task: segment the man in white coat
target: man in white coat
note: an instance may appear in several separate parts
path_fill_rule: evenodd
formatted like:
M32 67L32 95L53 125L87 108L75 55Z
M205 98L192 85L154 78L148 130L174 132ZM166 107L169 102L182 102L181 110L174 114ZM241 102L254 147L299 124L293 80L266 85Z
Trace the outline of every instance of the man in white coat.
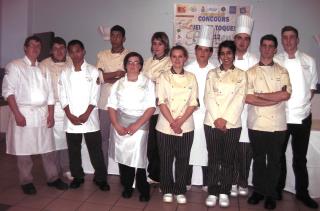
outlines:
M54 116L55 124L53 128L55 145L56 153L56 163L59 173L63 175L69 179L72 180L72 179L69 167L69 161L67 144L66 139L66 134L63 128L63 124L65 116L64 112L59 101L58 87L58 83L61 73L71 62L69 57L66 57L66 43L64 39L60 37L54 37L51 48L51 56L47 58L40 63L40 68L44 71L48 71L50 74L52 82L52 85L55 102L54 112Z
M248 135L247 120L247 105L245 105L241 117L242 125L242 129L234 165L234 171L233 178L232 187L230 195L236 197L238 194L244 196L248 195L248 178L252 157L252 152ZM254 22L252 18L246 15L241 15L237 17L236 24L236 29L234 37L234 41L236 46L236 55L234 65L238 68L246 71L253 66L259 62L256 56L248 51L248 48L250 44L253 25Z
M192 61L190 64L185 67L185 70L193 73L196 77L199 89L199 99L200 107L193 113L194 121L196 122L195 127L193 144L191 149L190 156L188 174L188 183L187 189L191 189L193 166L202 166L202 173L203 177L202 182L204 192L207 190L207 177L208 155L205 136L204 131L204 126L203 124L206 110L203 101L206 81L206 77L209 70L216 68L209 60L213 53L213 27L211 26L204 25L201 27L200 36L197 45L195 46L195 50L196 60ZM195 181L195 183L201 183L201 181Z
M10 115L7 136L6 135L7 154L17 155L17 162L20 182L23 192L30 195L36 193L36 189L32 182L34 181L31 173L33 162L30 155L41 154L44 169L46 174L48 186L55 187L60 190L64 190L68 188L67 184L59 180L58 171L55 164L55 144L53 140L53 132L52 128L54 124L54 100L51 82L51 78L49 73L45 71L41 71L38 65L37 59L41 50L41 40L35 36L31 36L26 39L24 45L25 57L11 62L6 66L6 74L3 83L3 96L8 102L11 111Z

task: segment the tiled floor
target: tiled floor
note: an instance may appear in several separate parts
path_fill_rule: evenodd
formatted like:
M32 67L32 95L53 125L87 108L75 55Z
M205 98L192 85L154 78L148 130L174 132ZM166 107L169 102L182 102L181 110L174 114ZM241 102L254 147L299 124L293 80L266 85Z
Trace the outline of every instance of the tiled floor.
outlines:
M15 157L5 154L5 144L2 138L0 142L0 211L6 210L15 211L33 211L37 210L48 211L70 211L74 210L85 211L103 211L107 210L118 211L134 211L138 210L155 211L172 211L174 210L183 211L221 210L242 210L264 210L262 202L260 205L254 206L247 204L247 199L242 197L236 198L231 198L231 206L228 208L219 208L219 206L208 209L204 204L206 193L202 191L199 187L193 187L187 194L188 203L185 205L179 205L176 203L163 203L158 188L152 188L151 200L147 203L142 203L138 200L139 195L136 191L131 199L123 199L121 196L122 189L120 185L118 176L109 176L109 182L111 186L111 191L107 192L100 191L92 182L92 175L87 175L83 186L76 190L61 191L47 187L44 175L39 157L35 156L33 173L34 177L34 182L38 192L36 195L30 196L23 194L18 183L17 170L15 161ZM294 195L289 193L285 193L283 201L279 202L276 210L289 211L309 210L299 202L295 200ZM320 198L316 200L320 203Z

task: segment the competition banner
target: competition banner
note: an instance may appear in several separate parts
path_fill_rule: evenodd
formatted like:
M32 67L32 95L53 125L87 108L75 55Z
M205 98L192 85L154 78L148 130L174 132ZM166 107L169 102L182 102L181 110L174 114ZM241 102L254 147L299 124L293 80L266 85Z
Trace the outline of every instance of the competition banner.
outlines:
M212 25L214 29L213 38L213 44L214 52L213 57L216 57L217 48L220 43L225 40L233 40L235 29L235 24L237 15L245 14L251 16L252 12L252 6L227 5L221 4L198 4L182 3L178 3L174 5L174 45L181 45L187 48L188 52L189 52L190 60L194 58L194 48L198 40L201 25Z

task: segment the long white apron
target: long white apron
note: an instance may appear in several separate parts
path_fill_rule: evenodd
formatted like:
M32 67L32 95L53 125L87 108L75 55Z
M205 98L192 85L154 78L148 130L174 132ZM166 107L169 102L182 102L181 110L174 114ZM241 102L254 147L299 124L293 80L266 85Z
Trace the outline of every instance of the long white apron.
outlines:
M147 154L148 129L148 123L146 123L138 130L132 135L126 135L122 136L118 134L116 130L111 126L110 133L109 155L115 162L123 164L132 167L137 168L141 168L145 169L148 163ZM118 110L118 122L125 127L136 121L139 117L135 117L124 113Z
M67 149L66 134L66 133L64 130L64 123L65 113L61 107L61 105L58 101L55 105L54 111L54 115L55 123L53 130L56 149L56 150L60 150Z

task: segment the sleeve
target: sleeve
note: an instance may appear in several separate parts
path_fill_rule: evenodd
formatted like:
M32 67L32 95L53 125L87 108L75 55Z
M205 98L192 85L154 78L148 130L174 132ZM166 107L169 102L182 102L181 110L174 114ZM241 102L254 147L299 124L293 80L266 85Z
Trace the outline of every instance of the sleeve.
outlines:
M167 100L167 96L168 97L166 93L165 84L165 79L164 74L161 74L159 78L157 79L156 84L156 93L157 101L157 105L164 104L166 104Z
M192 86L191 95L188 102L188 106L194 106L198 107L199 106L198 93L198 86L197 81L194 75L192 73L191 78L192 82L191 80Z
M96 83L97 79L99 76L99 72L96 68L92 68L94 69L91 69L92 73L91 75L92 75L91 87L90 100L90 105L97 106L100 95L100 84L98 84Z
M156 107L155 100L155 89L154 82L152 82L152 81L148 79L148 84L146 96L145 107L145 109L152 107Z
M215 98L215 94L213 89L212 78L211 80L212 71L210 71L207 75L205 88L204 99L204 104L206 109L213 120L214 120L217 118L214 112L218 110L217 104Z
M52 84L52 80L51 75L47 68L44 68L45 74L46 74L46 78L48 86L48 93L49 91L48 100L48 105L54 105L55 103L53 88Z
M64 70L66 71L62 71L61 75L58 82L58 92L60 103L62 108L65 108L68 104L69 106L68 94L67 89L68 89L67 85L68 85L67 81L66 72L69 70Z
M102 68L103 66L102 58L101 53L100 51L97 55L96 68L99 69L97 68ZM100 70L99 72L99 76L100 84L103 84L104 82L103 74Z
M283 86L286 86L286 90L289 94L290 93L292 92L292 88L288 72L284 67L281 72L281 81Z
M314 59L312 57L311 60L311 81L310 88L311 90L315 90L317 89L316 86L318 82L318 76L317 72L316 63Z
M15 95L19 82L19 69L14 64L10 63L5 67L5 75L3 79L2 90L2 96L6 99L11 95Z
M111 88L109 98L108 96L107 104L105 109L109 108L108 107L112 108L116 110L118 109L118 104L117 91L119 84L119 82L122 80L117 80L113 85Z
M246 72L247 74L247 93L245 94L254 94L254 81L253 74L254 72L252 68L250 71L250 69Z
M223 113L222 118L224 118L226 121L231 123L232 124L236 124L241 115L243 109L245 97L247 92L247 76L245 72L243 71L241 71L241 75L240 80L235 83L237 83L236 86L235 90L236 90L232 98L226 107L226 108Z

